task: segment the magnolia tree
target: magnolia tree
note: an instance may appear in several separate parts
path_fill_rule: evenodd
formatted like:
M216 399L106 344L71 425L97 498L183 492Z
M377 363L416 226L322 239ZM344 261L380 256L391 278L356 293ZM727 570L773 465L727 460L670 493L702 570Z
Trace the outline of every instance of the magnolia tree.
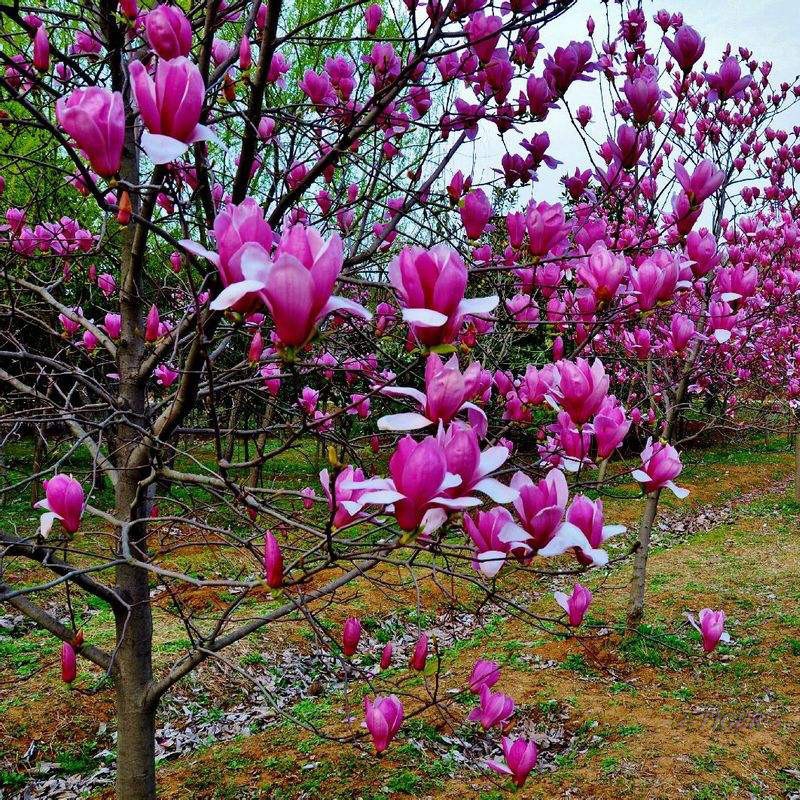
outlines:
M638 485L647 500L634 552L630 627L642 616L649 536L663 489L684 498L678 443L708 430L776 426L800 392L800 290L794 181L800 161L800 131L780 129L778 114L794 101L795 87L770 83L770 67L743 50L709 59L702 36L676 15L614 8L599 35L591 18L570 42L547 42L547 23L573 5L569 2L456 0L393 7L355 2L325 8L248 2L143 7L124 2L4 9L2 138L5 211L0 366L4 436L36 441L27 473L7 494L44 483L39 531L0 530L0 599L62 639L62 677L72 682L79 656L106 670L116 689L118 798L155 798L154 738L159 701L183 678L245 637L299 614L370 690L364 715L377 752L385 750L406 716L446 703L436 680L427 701L402 702L391 682L356 661L362 623L348 618L337 642L320 622L327 603L345 585L374 580L398 590L430 574L482 591L481 599L539 626L546 622L514 600L524 575L593 573L610 563L606 540L625 529L604 518L602 495ZM586 147L564 177L563 198L520 200L540 171L555 169L547 125L567 118ZM50 613L45 600L56 592L81 609L91 595L109 604L117 623L114 647L104 650L79 626ZM470 718L487 730L510 721L515 701L496 691L498 664L479 660L466 689L480 696ZM190 644L169 663L153 664L154 614L171 615L184 625ZM502 740L503 758L487 765L521 785L536 762L535 744L521 738ZM276 465L291 450L321 461L318 483L289 488ZM593 594L579 582L554 598L565 626L580 626ZM461 153L479 142L499 155L492 175L465 174ZM703 609L696 623L708 652L724 637L724 613ZM182 548L214 560L216 578L176 569L173 555ZM218 592L218 613L197 615L184 591L196 587ZM27 560L49 575L33 584L13 581L13 565ZM408 668L424 670L432 643L421 629ZM572 108L574 84L593 82L597 101ZM379 656L382 670L399 657L390 643ZM65 468L82 451L89 468ZM161 589L170 603L153 605Z

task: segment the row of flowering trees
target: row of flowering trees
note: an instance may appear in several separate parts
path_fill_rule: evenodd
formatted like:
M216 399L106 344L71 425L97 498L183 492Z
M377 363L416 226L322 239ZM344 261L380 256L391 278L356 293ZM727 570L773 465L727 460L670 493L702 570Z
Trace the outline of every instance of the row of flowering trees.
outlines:
M0 531L3 559L36 561L50 576L37 585L14 585L0 572L0 598L62 639L64 680L75 679L77 654L108 672L117 692L117 794L126 800L155 797L154 737L159 700L181 679L243 638L301 611L311 620L342 586L368 582L386 566L399 567L409 584L431 569L482 589L507 611L524 575L548 572L548 559L567 556L557 569L591 575L611 562L607 540L626 531L605 517L602 496L638 486L647 499L633 554L629 626L633 632L642 614L649 539L663 489L682 499L680 443L711 429L773 427L800 394L800 285L794 181L800 159L800 130L782 130L779 117L800 89L771 81L771 67L743 48L710 61L701 35L678 15L622 6L610 11L605 39L590 19L568 44L547 41L547 24L572 2L455 0L393 6L347 2L330 7L212 0L191 7L103 1L30 10L5 7L3 59L3 270L0 378L6 386L2 422L7 436L36 434L38 443L25 483L46 482L38 531ZM49 614L35 594L68 588L72 605L99 596L114 611L118 636L111 652ZM536 173L557 168L547 127L555 114L569 119L585 145L585 159L567 165L562 199L537 197ZM153 614L173 614L188 630L191 645L170 664L153 665ZM366 724L380 753L403 723L404 705L393 695L366 701ZM316 485L287 488L274 466L287 451L314 451L328 462ZM509 721L515 703L491 689L499 674L492 665L472 688L481 698L473 717L487 729ZM494 178L463 173L452 161L477 141L504 144ZM218 560L220 578L202 579L173 569L174 536ZM213 620L198 617L181 598L181 585L237 591ZM521 785L536 761L532 742L505 739L505 761L489 764ZM571 595L556 594L569 625L580 625L593 594L578 582ZM703 609L698 622L708 651L723 637L724 614ZM571 108L573 83L594 81L598 102ZM79 450L87 451L92 468L70 474L64 465ZM151 596L154 585L169 587L173 604L156 612ZM345 625L343 658L356 650L361 624ZM411 666L424 668L429 642L422 630ZM252 608L265 584L278 602ZM67 437L67 450L42 445L52 435Z

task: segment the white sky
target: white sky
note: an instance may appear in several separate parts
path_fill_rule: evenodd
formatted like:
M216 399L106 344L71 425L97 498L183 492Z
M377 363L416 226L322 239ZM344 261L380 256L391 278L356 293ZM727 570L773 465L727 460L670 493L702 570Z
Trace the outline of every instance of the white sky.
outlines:
M773 62L771 78L776 85L785 80L791 83L800 72L800 0L644 0L643 7L648 19L648 42L654 47L662 32L651 19L660 8L683 13L685 23L695 28L707 40L704 56L710 67L716 66L727 43L749 47L759 61L768 60ZM523 126L522 136L505 135L509 144L544 130L549 133L551 144L548 153L564 163L554 170L539 169L539 181L529 188L535 198L551 201L556 200L562 189L559 180L562 175L573 172L576 166L587 168L587 158L582 144L562 111L551 112L545 122ZM618 27L619 7L614 1L606 5L600 0L579 0L576 6L542 29L541 40L545 49L539 53L533 72L541 76L544 55L574 39L580 41L587 39L585 22L590 13L596 22L595 42L601 41L606 28L606 10L608 6L615 32ZM490 170L498 167L504 150L494 126L482 122L479 136L472 148L465 146L454 163L452 171L461 168L466 174L471 171L478 181L490 179ZM566 96L573 111L582 103L593 106L596 121L599 115L595 82L573 84ZM800 123L800 108L796 105L780 119L783 128ZM599 122L592 121L588 129L601 139ZM511 152L525 152L520 148L510 147ZM515 88L510 98L515 100L518 92Z

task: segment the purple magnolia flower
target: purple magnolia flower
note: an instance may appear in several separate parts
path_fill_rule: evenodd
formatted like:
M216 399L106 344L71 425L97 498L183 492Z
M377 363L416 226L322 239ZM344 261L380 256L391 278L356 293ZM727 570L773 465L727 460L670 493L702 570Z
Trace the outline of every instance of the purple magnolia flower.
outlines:
M409 412L381 417L377 422L379 430L417 430L439 422L448 423L461 411L466 410L472 426L481 434L485 434L488 423L483 410L467 400L477 393L482 367L478 362L474 362L462 373L459 368L458 359L454 354L445 365L437 354L433 353L427 357L425 372L426 392L408 387L386 387L381 390L383 394L394 397L407 397L419 403L422 413Z
M643 485L643 490L648 493L664 487L668 488L680 499L687 497L689 493L687 489L676 486L673 481L680 473L683 467L678 452L674 447L663 441L653 441L651 436L647 441L645 449L641 452L642 468L633 471L632 477Z
M691 614L686 615L690 623L701 635L704 652L709 653L715 649L720 641L727 643L731 641L729 634L724 630L726 615L724 611L714 611L708 608L704 608L698 613L699 622L699 626Z
M491 693L489 686L484 684L479 690L480 704L470 712L468 719L479 723L486 731L497 725L503 726L513 714L515 709L514 700L509 696L502 693Z
M452 341L458 333L464 316L471 314L488 314L497 306L499 299L496 295L481 298L463 299L468 277L466 266L458 253L445 245L439 245L429 250L411 246L403 249L390 265L389 276L401 302L403 320L408 323L415 337L424 345L428 347Z
M384 698L378 697L373 701L368 698L364 698L365 718L365 724L372 737L376 752L379 754L385 751L401 726L404 718L404 710L402 702L396 696L392 695Z
M510 776L517 787L523 786L529 774L535 765L538 757L538 751L535 743L520 737L514 740L504 736L502 740L502 748L505 758L505 764L494 760L487 760L486 765L498 774Z
M568 615L569 624L574 627L578 627L582 622L588 608L592 600L592 592L578 583L576 583L570 596L562 592L558 591L554 593L554 597L559 606L561 606Z

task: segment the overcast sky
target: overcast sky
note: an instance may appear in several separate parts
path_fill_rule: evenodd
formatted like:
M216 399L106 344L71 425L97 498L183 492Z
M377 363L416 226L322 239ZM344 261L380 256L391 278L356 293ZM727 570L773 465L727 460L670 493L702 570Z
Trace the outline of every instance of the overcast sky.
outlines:
M648 22L648 41L652 44L658 40L650 34L662 34L652 21L653 15L661 8L684 14L684 21L700 32L706 39L705 59L711 67L718 64L721 53L729 41L736 49L741 45L749 47L757 59L773 61L771 77L776 84L784 80L792 82L800 72L800 0L658 0L643 0ZM586 156L579 139L563 113L550 113L545 123L525 125L524 137L546 129L552 139L549 154L565 162L555 170L541 169L538 183L530 188L535 198L553 201L561 191L558 181L565 172L573 172L576 166L586 167ZM539 54L534 72L541 75L543 56L573 39L587 39L585 20L591 13L597 24L595 39L606 29L606 5L600 0L578 0L576 6L543 28L541 39L545 49ZM479 137L472 148L465 147L453 168L472 172L478 181L490 178L490 171L498 166L504 150L494 126L482 124ZM566 95L573 111L583 102L593 106L597 95L597 83L575 83ZM795 105L780 122L785 127L800 123L800 109ZM610 6L614 28L618 26L619 6L612 2ZM515 141L513 134L506 139L510 143Z

